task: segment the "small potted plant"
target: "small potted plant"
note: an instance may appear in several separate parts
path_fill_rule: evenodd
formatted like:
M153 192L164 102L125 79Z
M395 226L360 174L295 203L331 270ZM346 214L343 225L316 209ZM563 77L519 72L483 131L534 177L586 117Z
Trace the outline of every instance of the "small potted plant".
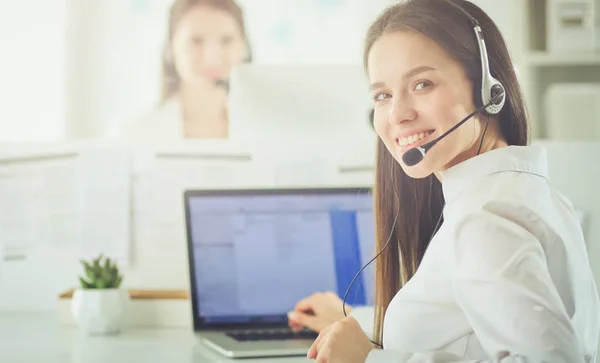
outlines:
M89 262L84 260L80 261L84 268L85 276L79 276L81 287L73 292L72 311L79 326L89 334L96 335L107 335L120 333L126 306L129 300L128 291L120 288L123 278L116 263L109 258L104 258L102 254Z

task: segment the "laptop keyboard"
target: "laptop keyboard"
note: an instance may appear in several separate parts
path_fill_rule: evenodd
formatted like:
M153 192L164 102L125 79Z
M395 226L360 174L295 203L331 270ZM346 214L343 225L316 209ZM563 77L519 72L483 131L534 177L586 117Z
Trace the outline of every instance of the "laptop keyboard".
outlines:
M267 329L263 330L246 330L232 331L225 334L238 341L268 341L281 340L304 339L309 339L313 340L317 338L318 333L308 330L304 330L295 332L290 329Z

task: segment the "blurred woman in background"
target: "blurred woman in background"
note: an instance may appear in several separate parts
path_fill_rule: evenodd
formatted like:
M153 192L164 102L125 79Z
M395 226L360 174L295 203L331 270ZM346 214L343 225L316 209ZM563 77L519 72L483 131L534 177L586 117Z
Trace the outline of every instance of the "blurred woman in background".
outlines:
M163 56L162 96L160 104L143 117L126 127L124 138L134 141L145 141L149 142L174 141L190 138L199 139L226 139L229 133L227 111L227 103L229 74L235 66L251 60L250 49L245 28L243 12L239 5L233 0L175 0L170 9L167 42Z

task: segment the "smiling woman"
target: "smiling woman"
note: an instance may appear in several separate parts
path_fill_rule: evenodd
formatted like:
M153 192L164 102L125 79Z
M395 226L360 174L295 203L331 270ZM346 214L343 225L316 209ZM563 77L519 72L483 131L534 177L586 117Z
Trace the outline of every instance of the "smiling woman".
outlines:
M374 191L377 250L374 343L384 349L376 349L354 317L342 318L322 329L307 356L318 361L354 363L371 362L423 363L474 362L498 363L535 362L595 362L600 330L600 301L591 269L580 224L572 205L548 180L546 150L528 145L528 117L508 49L495 23L478 7L467 0L408 0L384 10L367 32L364 61L371 85L374 108L374 127L379 137ZM435 140L439 140L421 159L408 163L403 160L408 151ZM311 311L325 311L314 305Z
M229 134L227 108L228 87L230 72L234 67L251 59L242 10L233 0L175 0L170 10L167 39L163 57L162 99L158 108L128 127L124 134L128 140L155 143L163 141L174 141L188 138L205 139L226 139Z
M435 41L420 33L412 32L394 32L381 37L372 46L367 62L381 66L370 68L370 79L387 79L392 80L387 82L378 81L374 82L372 88L375 105L375 127L387 149L402 162L401 156L411 148L420 146L446 132L475 107L473 95L476 82L475 77L469 78L464 68L457 60L460 55L447 56L448 52ZM432 171L448 168L476 154L485 123L473 122L468 126L460 128L439 143L431 152L431 156L416 166L402 169L411 178L421 178L432 175ZM499 145L485 145L489 149L507 145L500 133L500 127L496 117L490 123L486 135L489 141L495 141ZM514 121L526 127L526 119ZM395 58L403 60L401 64L389 61ZM407 70L402 74L395 74L401 68ZM522 139L518 144L523 145L526 140ZM410 48L410 54L402 56ZM427 59L428 65L420 65ZM413 122L418 116L421 118L418 122ZM526 128L521 133L526 137Z

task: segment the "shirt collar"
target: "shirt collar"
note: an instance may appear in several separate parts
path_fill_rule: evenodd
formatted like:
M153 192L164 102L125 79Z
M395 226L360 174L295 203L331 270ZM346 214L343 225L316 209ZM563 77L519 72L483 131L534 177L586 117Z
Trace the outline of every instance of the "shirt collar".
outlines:
M443 194L446 202L456 199L469 185L486 176L502 172L513 171L535 174L548 179L546 149L538 146L509 146L495 149L473 157L454 166L440 173L441 177Z

